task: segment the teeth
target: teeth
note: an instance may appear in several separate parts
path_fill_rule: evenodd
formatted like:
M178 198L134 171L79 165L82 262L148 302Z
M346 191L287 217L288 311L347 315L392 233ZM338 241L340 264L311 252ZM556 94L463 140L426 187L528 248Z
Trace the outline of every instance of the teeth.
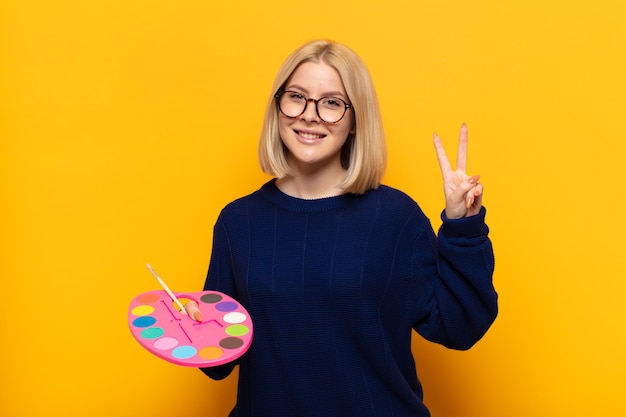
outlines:
M301 136L306 139L320 139L324 137L325 135L314 134L302 132L299 132L300 136Z

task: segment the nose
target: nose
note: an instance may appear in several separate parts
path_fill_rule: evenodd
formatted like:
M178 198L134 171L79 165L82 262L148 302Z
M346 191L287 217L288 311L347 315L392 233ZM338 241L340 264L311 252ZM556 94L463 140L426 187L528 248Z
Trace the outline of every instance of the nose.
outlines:
M317 111L317 102L315 99L309 98L306 102L304 111L301 115L301 119L305 121L312 122L319 122L320 118Z

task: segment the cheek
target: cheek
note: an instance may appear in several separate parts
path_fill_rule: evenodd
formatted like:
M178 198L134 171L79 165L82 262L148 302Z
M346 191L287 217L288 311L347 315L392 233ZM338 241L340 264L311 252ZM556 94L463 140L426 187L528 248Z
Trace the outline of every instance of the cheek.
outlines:
M337 126L337 129L333 132L337 137L342 139L344 142L350 134L354 135L356 131L356 127L352 121L349 121L349 123L345 123L345 125L340 126L342 127Z
M286 136L291 131L290 122L289 120L284 120L284 118L280 118L279 122L278 123L278 131L281 138L281 140L285 141L284 140Z

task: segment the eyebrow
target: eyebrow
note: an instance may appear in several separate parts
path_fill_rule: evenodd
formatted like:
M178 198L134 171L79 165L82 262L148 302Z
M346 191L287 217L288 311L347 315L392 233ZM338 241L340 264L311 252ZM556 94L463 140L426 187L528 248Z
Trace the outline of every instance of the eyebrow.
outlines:
M323 93L322 97L339 97L348 100L347 94L344 93L340 91L330 91ZM310 92L305 88L299 85L295 84L290 84L292 85L287 85L285 89L288 90L292 89L297 89L307 94Z

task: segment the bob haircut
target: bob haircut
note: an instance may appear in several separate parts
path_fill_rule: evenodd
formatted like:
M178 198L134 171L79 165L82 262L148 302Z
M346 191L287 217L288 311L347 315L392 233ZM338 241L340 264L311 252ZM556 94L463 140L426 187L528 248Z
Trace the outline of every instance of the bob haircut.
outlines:
M344 192L362 194L368 190L378 188L386 169L386 149L385 138L377 96L368 70L361 58L347 46L331 41L317 40L308 43L295 50L280 67L274 82L260 137L258 153L261 169L267 174L280 178L292 174L287 159L287 152L279 133L278 122L280 115L274 95L282 90L295 70L304 62L323 62L334 68L339 74L354 111L355 135L349 135L343 147L341 161L347 175L339 186Z

